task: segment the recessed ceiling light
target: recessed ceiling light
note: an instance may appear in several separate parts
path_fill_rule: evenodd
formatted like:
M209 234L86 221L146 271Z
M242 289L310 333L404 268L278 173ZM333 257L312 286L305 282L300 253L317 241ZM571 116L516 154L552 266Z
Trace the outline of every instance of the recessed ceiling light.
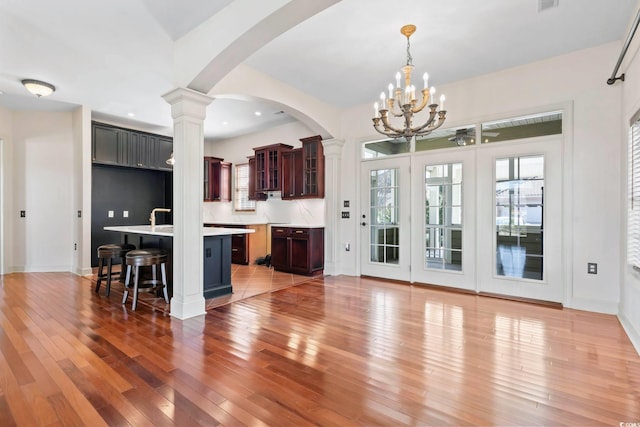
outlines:
M129 117L134 117L135 115L135 114L131 112L127 114Z
M261 116L263 114L259 111L256 111L254 114L257 116Z

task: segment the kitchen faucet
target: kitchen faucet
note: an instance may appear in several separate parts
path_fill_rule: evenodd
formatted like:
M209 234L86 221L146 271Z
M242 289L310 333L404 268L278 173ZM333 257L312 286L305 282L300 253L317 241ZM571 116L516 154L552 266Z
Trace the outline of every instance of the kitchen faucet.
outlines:
M151 228L154 229L156 225L156 218L155 216L156 212L171 212L171 209L163 208L154 208L151 212L150 216Z

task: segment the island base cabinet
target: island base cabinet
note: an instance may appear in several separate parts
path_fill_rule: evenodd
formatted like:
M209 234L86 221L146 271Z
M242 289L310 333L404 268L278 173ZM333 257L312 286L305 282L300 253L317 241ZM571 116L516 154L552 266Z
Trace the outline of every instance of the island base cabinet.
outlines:
M231 252L232 250L231 262L235 264L247 265L255 263L258 258L264 258L269 252L269 247L267 237L267 232L268 226L265 224L254 224L248 225L208 223L204 223L204 227L219 227L228 228L253 229L255 233L241 234L236 234L232 235Z
M205 236L204 239L203 285L204 283L203 295L205 299L211 298L232 293L231 276L231 235L224 236Z
M324 266L324 228L319 228L273 227L271 235L271 264L275 270L297 274L313 276L314 275L322 275Z

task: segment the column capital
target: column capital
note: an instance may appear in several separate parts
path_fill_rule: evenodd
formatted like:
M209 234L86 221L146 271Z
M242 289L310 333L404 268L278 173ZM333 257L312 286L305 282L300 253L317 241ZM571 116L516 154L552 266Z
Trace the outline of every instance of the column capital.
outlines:
M324 152L325 156L340 156L342 153L342 149L345 143L345 140L339 139L328 139L322 141L323 147Z
M214 98L200 92L186 88L176 88L161 97L171 105L172 118L176 119L177 117L188 116L204 120L206 113L206 108L214 99Z

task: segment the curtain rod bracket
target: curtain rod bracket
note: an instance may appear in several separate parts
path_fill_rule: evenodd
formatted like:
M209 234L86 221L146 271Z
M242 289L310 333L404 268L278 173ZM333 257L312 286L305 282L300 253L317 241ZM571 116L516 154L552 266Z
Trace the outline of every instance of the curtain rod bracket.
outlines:
M625 81L625 75L624 73L619 76L620 77L610 78L607 80L607 84L609 85L613 85L617 80Z

